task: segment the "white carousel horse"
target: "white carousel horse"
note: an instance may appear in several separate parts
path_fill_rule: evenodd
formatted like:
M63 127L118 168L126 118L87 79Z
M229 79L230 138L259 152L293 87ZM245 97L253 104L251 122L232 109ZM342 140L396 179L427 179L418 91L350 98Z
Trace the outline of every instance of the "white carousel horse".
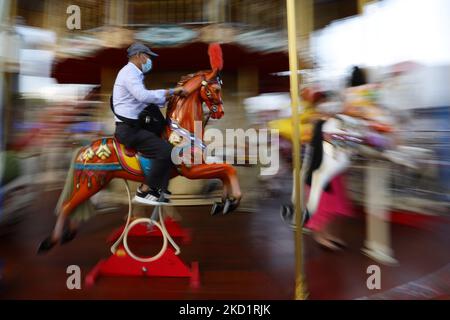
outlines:
M385 160L411 168L418 169L417 160L430 158L430 150L395 145L394 138L383 132L371 122L341 114L337 114L327 120L320 120L315 126L311 144L307 147L303 166L301 172L301 184L307 180L311 187L309 197L303 209L303 226L318 209L322 193L333 178L345 171L351 164L352 156L358 154L367 158ZM293 207L291 204L281 206L281 216L285 223L295 228L295 217Z

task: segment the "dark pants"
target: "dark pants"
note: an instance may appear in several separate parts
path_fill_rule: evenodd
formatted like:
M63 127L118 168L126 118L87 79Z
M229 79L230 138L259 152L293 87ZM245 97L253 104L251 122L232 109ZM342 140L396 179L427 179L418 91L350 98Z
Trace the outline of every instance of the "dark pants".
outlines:
M128 148L134 148L143 156L152 160L150 171L145 177L146 183L149 187L158 189L167 190L171 172L174 167L171 158L172 147L170 143L162 139L153 133L137 126L132 126L128 124L120 122L116 122L115 136L117 140Z

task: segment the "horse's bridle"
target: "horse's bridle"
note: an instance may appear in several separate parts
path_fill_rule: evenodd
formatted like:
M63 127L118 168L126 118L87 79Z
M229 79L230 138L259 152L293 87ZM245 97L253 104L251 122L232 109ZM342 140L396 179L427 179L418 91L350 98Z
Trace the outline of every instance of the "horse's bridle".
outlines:
M221 75L217 75L216 80L206 80L206 79L203 75L203 78L201 83L202 87L205 87L210 84L218 84L221 86L222 86L223 82L220 76ZM213 113L217 112L217 104L222 104L222 109L223 107L223 103L222 99L217 103L213 103L209 113L205 122L205 126L209 120L211 112L213 112ZM205 93L208 99L211 97L211 92L207 91ZM208 108L209 110L209 105Z
M195 146L200 147L203 151L206 147L206 144L200 139L193 134L195 133L190 132L182 127L181 127L177 121L170 118L168 118L167 122L171 129L177 133L177 134L186 138L191 142L189 143Z

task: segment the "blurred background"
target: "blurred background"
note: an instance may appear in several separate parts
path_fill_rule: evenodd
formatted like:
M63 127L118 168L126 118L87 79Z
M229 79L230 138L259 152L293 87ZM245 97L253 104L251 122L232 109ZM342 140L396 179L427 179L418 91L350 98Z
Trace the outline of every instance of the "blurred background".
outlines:
M292 129L290 103L286 4L284 0L77 0L0 0L0 238L0 297L80 298L64 288L65 279L38 294L44 278L56 283L65 277L66 252L72 252L87 270L108 250L99 235L106 235L121 223L127 198L122 185L114 182L92 200L99 213L123 213L98 220L81 235L85 240L76 249L76 240L56 255L36 259L34 250L54 224L53 210L67 174L73 150L95 139L114 134L114 121L108 104L117 72L127 63L126 49L134 40L142 41L160 55L153 62L153 70L145 81L148 89L172 88L183 75L209 68L207 49L209 42L220 42L224 59L222 96L226 115L218 121L210 121L208 127L224 130L228 128L272 128L280 131L280 170L274 176L260 176L259 165L248 164L256 157L244 144L246 163L237 166L244 198L238 214L216 223L208 217L209 206L220 197L220 183L213 181L188 181L181 177L171 180L171 191L189 207L178 212L201 240L216 241L211 229L228 243L216 244L228 253L220 258L198 253L213 249L207 246L188 251L188 257L204 258L207 272L213 277L231 276L228 283L213 282L214 294L207 290L198 294L186 295L182 288L150 293L141 288L123 297L113 284L105 291L91 291L86 297L210 298L291 298L294 280L292 233L279 218L279 206L289 202L292 190ZM358 250L372 242L381 245L381 250L397 267L382 269L389 275L383 283L387 298L450 298L449 268L450 148L450 2L446 0L297 0L296 7L301 103L301 144L308 145L315 120L325 115L343 113L359 119L380 121L379 113L390 115L382 119L392 126L396 142L404 152L399 161L376 160L356 152L347 171L345 188L355 208L355 219L338 226L350 249L338 256L320 250L311 238L306 236L306 272L312 298L356 298L373 295L365 286L365 266L375 263ZM384 183L383 217L372 225L368 218L367 172L369 166L388 166L388 177ZM70 4L81 8L81 29L69 30L66 25ZM428 288L426 294L413 296L410 289L394 289L417 280ZM38 271L26 279L36 290L27 289L20 266L26 262L34 264ZM355 65L363 71L364 81L357 84L349 83ZM83 246L90 246L92 239L98 247L87 258ZM274 292L261 291L260 282L273 283ZM231 252L243 242L239 252L244 258L230 257ZM53 278L45 272L51 265L59 270ZM402 165L404 159L414 160L415 168ZM235 152L235 146L226 146L223 155ZM237 292L242 283L247 284L248 292ZM229 238L227 227L236 229L236 235ZM431 284L423 282L426 276L434 277ZM356 280L346 270L355 270ZM324 283L330 283L334 290L326 289ZM196 214L202 217L190 220Z

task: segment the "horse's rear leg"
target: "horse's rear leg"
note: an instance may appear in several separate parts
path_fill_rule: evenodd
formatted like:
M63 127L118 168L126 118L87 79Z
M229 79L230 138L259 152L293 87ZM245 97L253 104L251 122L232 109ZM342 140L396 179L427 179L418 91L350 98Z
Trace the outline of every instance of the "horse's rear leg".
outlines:
M224 188L222 203L218 203L214 205L211 214L213 215L221 211L225 214L234 211L238 206L242 195L240 188L236 170L235 168L228 164L201 164L199 165L195 165L191 167L182 166L181 168L183 176L190 179L205 179L218 178L222 180Z
M40 245L38 249L38 253L43 253L48 251L60 241L62 244L71 241L76 235L77 224L75 222L71 222L65 229L67 219L74 210L81 204L102 189L106 184L101 185L97 183L93 183L89 189L86 184L81 184L79 189L75 189L71 197L63 206L61 211L58 215L57 221L51 236L47 237Z

